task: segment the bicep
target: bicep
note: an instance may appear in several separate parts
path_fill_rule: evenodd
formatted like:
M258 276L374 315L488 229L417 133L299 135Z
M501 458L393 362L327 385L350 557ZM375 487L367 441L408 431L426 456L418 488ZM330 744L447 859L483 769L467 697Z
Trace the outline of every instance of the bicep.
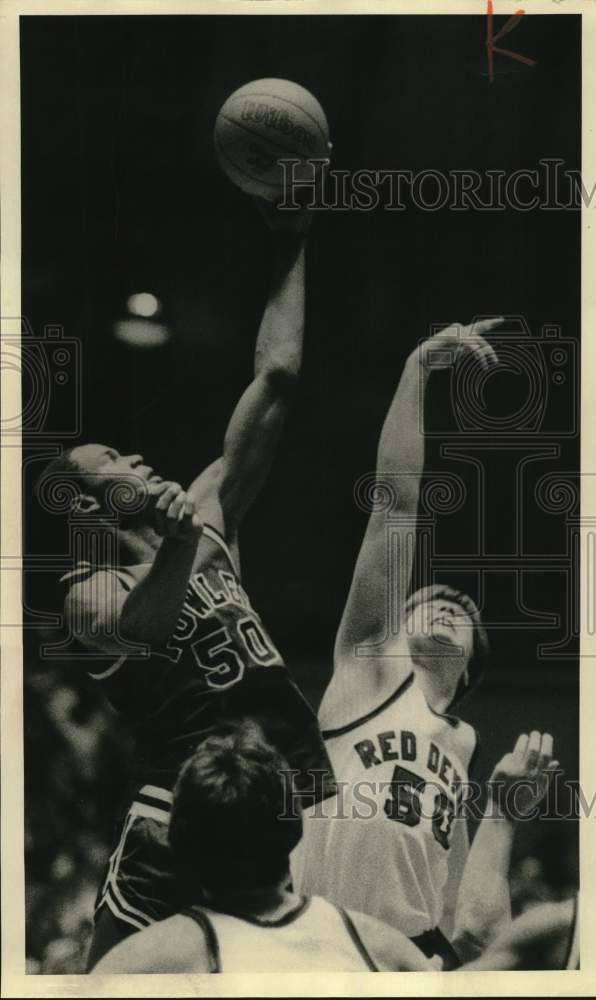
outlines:
M331 728L367 711L398 687L411 670L410 658L392 654L391 647L399 635L403 610L411 569L410 541L402 528L388 529L384 515L372 515L357 561L348 597L335 641L333 676L322 700L319 715L322 725Z
M226 521L231 524L237 524L261 490L272 463L288 409L290 380L282 374L268 372L257 376L245 391L234 411L225 436L220 489L220 498Z

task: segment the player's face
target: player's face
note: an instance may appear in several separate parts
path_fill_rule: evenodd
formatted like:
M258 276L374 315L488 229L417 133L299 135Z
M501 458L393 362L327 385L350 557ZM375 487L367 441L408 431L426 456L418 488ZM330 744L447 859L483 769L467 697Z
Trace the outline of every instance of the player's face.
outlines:
M410 648L413 654L419 655L431 654L435 665L440 668L440 657L441 653L451 657L455 655L462 657L462 672L473 653L473 623L470 617L458 603L447 599L434 599L416 606L409 616L406 625L406 631ZM429 661L431 668L433 663Z
M79 467L86 480L95 493L103 493L108 486L120 481L135 482L133 477L144 482L160 482L162 478L155 474L153 468L145 464L143 456L138 454L122 455L115 449L99 444L89 444L73 450L72 457Z

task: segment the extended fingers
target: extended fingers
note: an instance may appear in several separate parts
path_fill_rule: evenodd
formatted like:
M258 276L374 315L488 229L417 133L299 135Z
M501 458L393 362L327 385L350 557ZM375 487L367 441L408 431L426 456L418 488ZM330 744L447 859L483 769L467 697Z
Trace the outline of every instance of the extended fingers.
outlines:
M542 736L537 765L538 770L541 771L545 770L548 766L552 759L553 751L553 739L552 735L548 733L544 733Z
M166 516L167 528L167 533L171 536L175 535L178 529L178 525L185 515L185 510L188 500L187 495L184 491L180 490L180 492L174 497L169 505Z
M472 330L478 335L482 336L499 326L504 322L504 317L496 317L484 320L479 320L471 325Z
M521 734L517 740L513 752L513 756L517 764L523 763L526 753L529 738L527 734Z
M537 770L542 742L542 737L540 731L532 731L530 734L525 756L525 764L527 770L533 772Z

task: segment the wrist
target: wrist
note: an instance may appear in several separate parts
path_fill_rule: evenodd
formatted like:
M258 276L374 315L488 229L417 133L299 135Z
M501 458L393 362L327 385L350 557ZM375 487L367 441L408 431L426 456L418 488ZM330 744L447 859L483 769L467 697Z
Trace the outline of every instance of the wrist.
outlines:
M186 552L191 553L195 553L199 538L194 535L188 535L164 536L161 543L160 551L173 554Z
M515 819L508 809L504 800L507 797L499 793L499 789L494 790L489 786L484 814L484 818L499 821L509 826L513 829L515 825Z
M423 349L424 345L418 345L409 356L406 363L406 367L412 376L425 388L430 375L430 372Z

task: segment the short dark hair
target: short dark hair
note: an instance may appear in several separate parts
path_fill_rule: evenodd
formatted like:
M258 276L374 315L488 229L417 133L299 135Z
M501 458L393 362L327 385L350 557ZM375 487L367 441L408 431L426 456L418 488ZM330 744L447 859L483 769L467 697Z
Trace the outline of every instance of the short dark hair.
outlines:
M260 726L249 718L226 723L225 729L207 737L183 767L174 790L169 836L181 889L184 895L200 896L200 889L255 889L278 884L288 872L290 853L302 836L301 812L286 808L290 797L293 803L291 773L287 761L266 739Z
M81 470L77 462L71 457L75 448L68 448L46 465L37 478L35 485L38 496L41 496L41 489L45 481L50 479L55 480L57 484L72 487L74 492L81 492Z
M483 678L486 664L490 655L490 646L486 629L483 624L478 607L471 597L464 592L445 584L434 584L420 588L410 595L405 606L405 615L409 615L417 606L442 598L459 604L472 621L474 627L473 634L474 638L473 651L468 666L468 678L467 683L462 677L458 683L451 705L454 705L479 684Z

